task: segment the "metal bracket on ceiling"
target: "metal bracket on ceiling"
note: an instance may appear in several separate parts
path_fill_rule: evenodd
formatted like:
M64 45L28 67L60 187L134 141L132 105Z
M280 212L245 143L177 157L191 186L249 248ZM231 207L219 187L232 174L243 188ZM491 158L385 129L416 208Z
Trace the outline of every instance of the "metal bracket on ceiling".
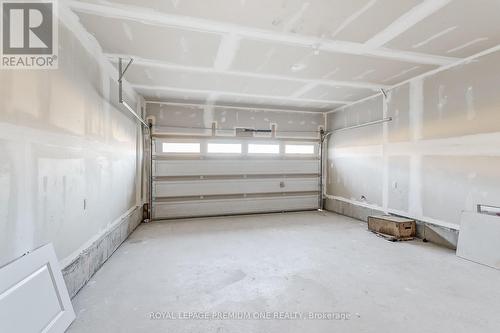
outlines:
M383 95L386 100L387 98L387 92L382 88L380 88L380 90Z
M132 64L134 59L132 58L131 57L127 65L123 69L123 58L120 57L119 60L118 65L119 75L118 79L119 91L119 103L123 105L134 117L140 121L142 125L149 129L149 126L135 111L123 98L123 78L130 65Z
M123 58L119 58L119 81L121 81L122 80L124 75L128 69L131 64L133 63L134 59L132 58L131 57L128 63L124 69L123 68Z
M123 97L123 78L130 65L132 64L133 60L133 58L131 58L125 68L123 70L123 57L122 59L120 56L118 65L119 67L119 76L118 80L119 86L119 102L122 103L124 102Z

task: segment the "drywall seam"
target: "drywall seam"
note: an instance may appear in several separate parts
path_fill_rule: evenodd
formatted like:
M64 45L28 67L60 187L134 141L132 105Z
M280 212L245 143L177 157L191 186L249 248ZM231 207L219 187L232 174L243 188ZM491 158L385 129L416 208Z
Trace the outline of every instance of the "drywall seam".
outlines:
M298 25L302 18L304 14L308 9L310 6L310 2L304 2L299 10L297 11L286 20L283 24L282 31L285 32L290 32L294 31L294 28Z
M495 157L500 156L500 132L493 132L489 133L482 133L450 138L432 139L421 140L417 142L395 142L388 144L385 153L389 156L405 156L409 157L417 155L428 156L472 156ZM372 145L348 147L330 147L328 151L329 156L337 158L362 156L383 157L383 145L379 145Z
M389 77L383 80L382 82L388 82L400 77L411 72L420 68L420 66L414 66L412 67L404 70L399 73Z
M329 36L332 38L336 37L340 32L366 12L368 10L376 4L377 0L371 0L361 8L350 16L343 22L339 25L339 27Z
M240 44L240 38L234 34L228 34L223 37L220 43L219 47L214 64L214 69L219 71L223 71L228 70L231 66L239 48Z
M123 153L135 156L135 149L133 152L125 146L118 146L99 142L91 138L86 138L76 135L50 132L38 129L25 127L4 123L0 123L0 138L8 139L19 143L30 142L36 142L40 144L62 147L66 148L83 147L102 153L115 152Z
M448 53L452 53L463 49L478 43L490 39L487 37L480 37L461 45L451 49L446 52Z
M439 56L434 56L433 55L434 59L428 59L422 56L422 54L413 52L405 51L399 51L395 55L392 49L382 48L377 48L362 54L363 55L367 55L394 60L425 65L432 65L443 66L455 62L461 58L454 58Z
M214 93L227 96L246 97L269 100L283 100L296 102L300 102L328 104L346 104L350 103L349 101L337 100L322 100L299 98L292 98L286 95L280 96L270 95L254 94L242 93L226 91L219 91L199 89L191 89L179 88L167 86L154 86L146 85L132 84L131 86L136 89L142 90L165 91L171 92L190 93L194 93L207 94L209 95Z
M214 93L213 93L207 98L206 103L203 109L204 110L203 115L203 121L204 127L209 128L211 128L213 124L214 120L214 104L217 98L218 98L218 94Z
M408 213L412 216L422 216L423 209L422 206L422 178L421 174L422 166L422 158L419 154L410 156L409 175L408 201Z
M182 65L164 62L156 60L143 58L135 55L106 53L105 55L112 63L117 63L119 58L133 58L135 67L136 66L163 68L175 71L199 73L204 73L253 78L276 80L284 80L293 82L314 83L331 86L342 86L356 88L363 88L377 91L381 88L389 88L389 85L370 82L358 81L327 80L325 79L311 79L295 77L283 75L270 74L232 70L227 69L223 70L210 67L205 67Z
M367 70L366 70L355 77L352 79L356 80L360 80L367 76L368 75L372 73L376 72L376 69L369 69Z
M311 90L317 86L317 83L313 82L309 83L300 88L291 94L290 97L295 98L297 98L303 95Z
M414 144L422 139L422 128L424 108L424 102L423 79L417 79L412 81L409 85L409 127L411 130L411 140Z
M23 149L23 156L21 159L21 155L14 155L20 161L16 161L16 165L22 165L22 170L16 170L15 175L21 184L17 193L17 197L15 202L22 203L22 209L18 203L16 208L19 216L16 222L20 223L19 227L17 227L14 235L9 235L15 240L14 245L14 249L15 253L24 253L28 250L34 249L30 245L35 243L35 232L36 228L35 223L36 219L35 216L34 201L33 196L26 194L31 192L30 184L33 182L33 175L36 174L35 167L37 166L33 163L22 163L22 161L29 161L32 154L32 145L23 145L19 148Z
M476 59L495 52L500 51L500 45L498 45L493 47L466 58L460 60L454 63L448 65L442 66L438 68L409 79L396 84L387 89L389 91L409 83L414 80L422 79L426 77L431 76L438 73L457 66L468 63ZM383 93L376 93L376 94L369 96L354 102L337 108L329 111L325 112L327 114L334 113L353 106L355 105L380 96Z
M305 113L314 114L323 113L319 111L301 110L292 110L276 108L261 107L257 106L253 107L243 106L221 105L216 104L215 107L218 108L226 108L239 110L240 109L244 110L263 111L289 112L290 113ZM175 106L185 106L198 108L203 109L206 104L188 103L175 102L159 101L152 101L146 100L145 103L148 104L172 105Z
M447 34L448 34L453 31L456 30L457 26L452 26L434 35L433 35L422 41L413 45L412 44L412 48L419 48Z
M326 40L321 38L288 33L282 33L215 21L191 17L172 15L137 6L110 4L96 4L77 1L69 1L69 5L74 11L111 18L136 21L145 24L172 27L180 29L210 33L225 34L230 32L245 38L268 41L301 46L309 48L314 45L319 45L319 50L341 53L363 55L368 55L385 58L423 64L441 65L448 64L458 59L454 58L381 48L374 47L359 43L335 40Z
M381 145L376 145L360 146L341 148L329 147L328 151L328 155L333 158L352 157L364 156L377 157L382 157L384 153L383 150L383 145L379 144Z
M467 119L470 120L474 119L476 116L476 112L474 100L474 91L472 86L469 86L466 92L467 115Z
M389 125L387 121L382 124L382 157L383 162L382 171L382 206L385 212L388 208L389 194L389 160L387 152L388 138L388 127ZM383 119L388 119L388 104L392 95L390 92L388 95L384 95L382 99Z
M451 0L425 0L425 1L416 6L400 17L385 29L366 42L367 45L374 47L379 47L389 42L418 23L436 12L451 2Z
M423 79L418 79L410 82L409 89L409 127L411 131L411 141L414 145L421 140L422 136L423 108ZM410 157L409 173L408 206L409 213L413 216L421 216L423 211L422 206L422 194L421 173L422 155L413 153Z

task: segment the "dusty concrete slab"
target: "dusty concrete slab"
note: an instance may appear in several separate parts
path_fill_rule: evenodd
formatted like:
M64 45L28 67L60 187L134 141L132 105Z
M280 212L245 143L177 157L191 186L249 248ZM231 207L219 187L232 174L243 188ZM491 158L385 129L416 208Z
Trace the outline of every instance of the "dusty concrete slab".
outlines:
M281 214L183 220L142 224L115 253L73 301L78 316L69 332L349 332L499 332L500 322L497 311L500 306L500 290L492 288L500 279L498 271L458 258L453 251L418 241L395 243L388 242L367 231L365 223L327 212L306 212ZM186 312L190 311L263 312L350 312L350 320L150 320L150 312Z

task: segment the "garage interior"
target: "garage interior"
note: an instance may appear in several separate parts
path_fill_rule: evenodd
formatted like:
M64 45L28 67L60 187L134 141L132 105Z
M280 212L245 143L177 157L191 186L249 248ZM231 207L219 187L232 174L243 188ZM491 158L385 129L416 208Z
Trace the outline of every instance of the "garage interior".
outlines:
M18 297L3 280L2 271L46 244L52 244L75 315L72 323L49 332L241 332L499 332L500 205L500 2L496 0L164 0L61 0L57 2L58 69L0 69L0 323L14 317L9 300ZM16 322L14 332L31 332L40 319L39 331L58 320L40 293L18 298L31 301L38 320ZM393 221L415 221L411 237L398 240L368 229L368 220L379 217Z

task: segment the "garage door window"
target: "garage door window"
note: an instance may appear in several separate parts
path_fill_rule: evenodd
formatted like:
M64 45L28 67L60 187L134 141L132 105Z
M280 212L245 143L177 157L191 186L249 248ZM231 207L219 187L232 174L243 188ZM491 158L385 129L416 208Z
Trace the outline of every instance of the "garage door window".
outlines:
M227 144L209 143L207 147L208 154L209 153L220 153L224 154L229 153L236 154L240 154L242 150L241 144Z
M163 143L162 147L162 151L165 153L200 153L200 143L178 143L171 142L167 143Z
M288 154L306 154L310 155L315 153L315 149L314 145L286 145L285 148L285 153Z
M253 154L279 154L279 145L277 144L249 144L248 147L248 153Z

